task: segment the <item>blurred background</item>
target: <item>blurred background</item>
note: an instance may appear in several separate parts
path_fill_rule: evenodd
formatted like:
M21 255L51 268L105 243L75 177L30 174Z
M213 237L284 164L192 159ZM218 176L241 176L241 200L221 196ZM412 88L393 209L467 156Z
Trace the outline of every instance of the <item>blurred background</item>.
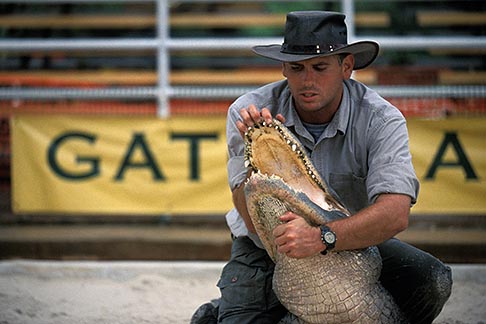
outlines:
M486 1L350 1L205 1L201 0L159 1L24 0L0 2L0 259L20 258L82 260L227 260L231 242L223 214L231 205L229 191L225 187L224 119L230 102L246 91L282 78L279 64L252 54L251 45L281 43L286 13L293 10L328 10L345 12L348 26L348 42L371 38L381 44L381 52L374 64L353 76L376 90L400 109L407 119L415 163L422 186L423 201L412 210L410 227L400 238L430 252L447 262L482 263L486 262L486 117ZM145 154L144 162L125 160L131 168L151 168L153 177L165 181L157 201L136 200L127 208L121 203L137 195L144 196L144 181L119 190L115 198L94 199L83 195L90 190L95 195L111 190L112 182L100 187L72 180L65 188L56 175L44 173L49 140L56 138L57 127L78 135L109 128L113 132L136 132L123 123L128 120L137 120L148 129L153 121L157 129L178 129L177 121L182 121L181 132L191 139L191 180L171 187L171 168L178 166L177 148L168 167L158 147L151 155L149 142L138 136L131 143ZM207 170L206 162L218 166L212 172L218 179L216 196L224 198L224 203L213 200L211 186L198 188L197 163L197 152L201 153L203 171ZM207 123L211 123L213 137L223 144L213 148L191 138L205 129ZM191 208L176 208L171 197L179 194ZM216 150L217 164L205 156L206 150ZM112 146L107 142L99 154L108 154ZM190 202L190 198L206 202L209 206ZM80 208L69 201L77 196ZM162 207L144 208L159 202ZM96 136L86 138L94 143Z

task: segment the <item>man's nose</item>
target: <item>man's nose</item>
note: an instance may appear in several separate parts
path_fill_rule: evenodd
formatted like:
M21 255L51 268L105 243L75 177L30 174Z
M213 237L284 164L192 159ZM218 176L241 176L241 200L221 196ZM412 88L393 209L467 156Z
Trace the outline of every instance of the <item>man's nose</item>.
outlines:
M307 70L304 71L303 76L303 80L304 84L312 84L314 80L314 74L312 70L307 69Z

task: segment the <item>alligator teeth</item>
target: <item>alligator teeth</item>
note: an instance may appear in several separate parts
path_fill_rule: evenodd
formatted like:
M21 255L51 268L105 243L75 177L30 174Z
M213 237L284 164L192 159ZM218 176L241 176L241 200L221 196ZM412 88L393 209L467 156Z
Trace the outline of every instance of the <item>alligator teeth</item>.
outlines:
M245 168L248 168L251 164L249 160L245 160L244 163Z

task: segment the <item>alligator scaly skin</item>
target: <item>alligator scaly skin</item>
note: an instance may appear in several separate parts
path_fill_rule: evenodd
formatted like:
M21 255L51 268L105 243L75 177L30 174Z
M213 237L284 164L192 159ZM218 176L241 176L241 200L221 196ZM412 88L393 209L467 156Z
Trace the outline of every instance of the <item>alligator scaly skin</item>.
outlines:
M363 250L331 252L324 256L319 254L303 259L291 258L277 252L274 244L273 229L281 223L278 217L289 210L304 217L310 224L316 226L330 221L349 216L349 212L333 198L297 139L278 121L274 120L272 124L260 123L249 129L245 137L245 158L247 165L255 170L245 185L245 193L249 213L258 234L268 253L276 264L273 280L273 288L281 303L293 314L298 317L299 323L388 323L407 323L393 299L378 281L381 271L381 259L377 247L371 247Z

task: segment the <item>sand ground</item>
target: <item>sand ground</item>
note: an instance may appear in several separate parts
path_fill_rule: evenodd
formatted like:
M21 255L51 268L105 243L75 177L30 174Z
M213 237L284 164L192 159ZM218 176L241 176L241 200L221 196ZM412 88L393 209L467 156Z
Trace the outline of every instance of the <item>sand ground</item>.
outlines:
M141 324L188 323L193 312L199 305L219 296L219 291L216 286L223 263L219 262L119 262L8 260L0 262L0 324L103 324L107 323L126 324ZM452 295L441 314L433 324L486 324L486 265L452 265L454 282Z

